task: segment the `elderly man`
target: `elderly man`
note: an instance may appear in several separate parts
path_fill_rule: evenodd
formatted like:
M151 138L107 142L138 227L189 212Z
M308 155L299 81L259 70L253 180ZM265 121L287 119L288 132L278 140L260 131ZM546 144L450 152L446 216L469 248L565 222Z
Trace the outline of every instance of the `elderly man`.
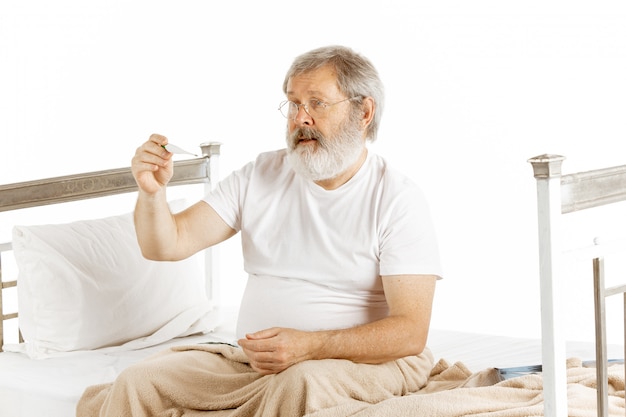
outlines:
M418 390L426 381L433 362L426 345L436 280L441 276L437 244L426 202L417 185L391 168L384 159L368 151L366 142L376 140L383 104L383 87L376 70L368 59L343 46L317 48L296 58L285 78L283 88L286 98L278 108L287 120L286 149L264 153L226 178L201 201L173 217L167 206L166 186L173 173L172 154L164 150L168 138L154 133L137 151L131 165L140 191L134 216L137 234L144 257L155 260L180 260L241 232L245 269L249 276L237 322L238 347L225 347L213 350L193 347L169 351L129 368L112 384L88 389L79 405L78 416L100 411L100 415L185 415L193 410L231 410L230 415L302 415L357 399L372 402Z

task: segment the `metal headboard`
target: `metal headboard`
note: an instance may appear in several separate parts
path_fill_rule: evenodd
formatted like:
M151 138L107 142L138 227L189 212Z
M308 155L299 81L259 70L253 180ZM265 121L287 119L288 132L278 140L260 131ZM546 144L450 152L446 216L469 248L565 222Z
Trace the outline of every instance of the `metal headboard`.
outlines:
M29 208L96 198L134 192L138 190L130 167L106 170L35 180L4 185L0 185L0 212ZM167 187L191 184L204 184L207 191L215 185L219 177L218 160L220 153L221 144L216 142L200 144L201 157L174 162L174 174ZM4 321L18 318L18 312L3 313L3 290L17 286L17 278L6 281L2 280L2 254L12 250L11 242L0 243L0 352L4 342ZM213 281L215 266L213 253L210 249L205 252L206 282L206 289L209 300L215 300L217 283ZM23 340L19 334L20 342Z

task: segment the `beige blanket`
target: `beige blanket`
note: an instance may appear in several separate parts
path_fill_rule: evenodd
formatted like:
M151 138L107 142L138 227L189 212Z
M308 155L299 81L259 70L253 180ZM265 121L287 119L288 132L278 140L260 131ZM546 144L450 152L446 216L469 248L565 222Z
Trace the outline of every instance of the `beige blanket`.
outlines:
M445 360L440 360L435 367L427 385L416 393L383 401L373 405L353 402L312 413L307 417L375 417L430 416L453 417L469 416L480 417L514 417L543 416L542 378L540 374L526 375L492 384L490 375L493 370L488 369L478 373L472 374L461 364L448 365ZM568 390L568 416L573 417L597 417L595 369L583 367L580 360L573 358L568 361L567 376ZM609 368L609 416L625 417L624 380L624 365L614 365Z
M239 349L223 345L199 345L175 348L179 353L186 352L190 355L176 355L178 363L173 363L170 356L166 370L160 367L159 360L170 352L154 357L154 370L163 382L176 380L175 384L152 385L139 388L143 398L150 398L145 405L134 402L139 396L131 393L130 400L116 401L110 384L89 387L78 405L77 416L97 416L99 410L108 408L116 417L142 415L175 417L186 416L245 416L370 417L435 416L448 417L465 416L496 417L543 416L542 380L540 375L528 375L502 381L494 368L472 373L461 363L450 364L442 359L433 366L431 357L397 362L387 365L358 365L348 361L319 361L300 368L292 383L289 378L258 375L247 366L245 357ZM568 363L568 395L569 416L596 417L595 369L583 367L579 360L571 359ZM610 368L609 391L609 415L623 417L625 413L624 400L624 365L614 365ZM221 376L211 383L212 379L203 377L202 382L186 376L208 362L216 361L213 365L219 364ZM408 378L397 390L392 380L388 385L384 379L415 374L424 377ZM174 406L168 397L186 401L186 407ZM316 370L324 370L331 378L315 378ZM145 375L137 375L129 385L140 385ZM142 413L130 410L142 408ZM122 388L128 395L128 386Z

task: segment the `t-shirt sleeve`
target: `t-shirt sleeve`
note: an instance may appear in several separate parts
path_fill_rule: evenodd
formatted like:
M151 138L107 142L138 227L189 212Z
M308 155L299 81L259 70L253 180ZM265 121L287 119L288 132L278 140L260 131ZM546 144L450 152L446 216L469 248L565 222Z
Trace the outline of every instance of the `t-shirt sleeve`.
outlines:
M216 187L204 196L203 200L211 206L225 222L227 225L237 231L241 230L241 216L243 201L249 181L250 173L253 168L253 164L249 163L239 170L234 171L218 183Z
M410 182L406 182L403 187L394 198L390 199L387 207L383 211L384 215L380 222L380 276L392 275L415 274L436 275L442 278L442 271L438 243L427 200L420 188Z

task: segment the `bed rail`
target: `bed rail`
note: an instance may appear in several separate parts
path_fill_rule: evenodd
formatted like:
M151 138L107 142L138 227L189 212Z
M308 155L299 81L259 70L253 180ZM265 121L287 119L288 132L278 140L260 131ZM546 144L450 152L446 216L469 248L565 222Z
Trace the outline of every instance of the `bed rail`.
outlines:
M4 243L0 245L0 352L2 351L4 330L4 322L10 320L15 319L19 316L17 312L4 313L3 296L5 288L6 289L12 288L17 286L17 279L13 279L9 281L4 281L2 271L2 253L4 253L12 250L12 246L11 243ZM20 343L24 341L18 328L18 339Z
M606 310L605 306L606 298L615 295L623 295L624 317L624 357L626 360L626 285L620 285L607 287L605 283L604 257L597 257L592 260L594 283L594 299L596 354L597 386L597 408L599 417L608 417L609 410L608 399L609 390L608 387L608 359L607 349Z
M130 168L130 167L99 171L17 183L5 185L0 185L0 212L18 209L87 199L136 191L137 187ZM201 183L209 183L212 177L210 170L216 171L215 157L211 164L208 159L220 154L220 143L208 143L200 145L203 156L188 160L175 161L174 175L168 186Z
M545 407L544 414L551 417L564 417L568 416L566 384L566 345L562 330L563 321L559 295L564 293L565 279L562 278L563 247L560 240L561 224L561 215L626 200L626 165L563 175L561 169L565 156L545 154L530 159L537 185L537 201L541 303L542 341L542 353ZM606 416L608 411L604 397L606 393L602 386L606 387L606 356L601 353L606 347L606 342L604 326L605 316L596 312L596 348L598 388L598 416ZM593 262L596 293L596 310L604 308L604 298L619 291L611 289L604 291L602 262L595 258ZM625 288L619 287L622 293Z
M137 187L130 167L98 171L9 184L0 186L0 212L15 210L122 194L136 191ZM201 143L201 156L197 158L175 161L174 175L168 186L174 186L205 183L206 192L215 185L219 176L219 159L221 144L217 142ZM3 312L3 290L17 286L17 278L13 279L3 280L2 269L2 254L12 251L11 242L0 243L0 352L4 343L4 321L18 318L18 312ZM205 253L206 279L206 289L209 300L216 300L218 283L212 279L216 271L215 249L207 249ZM23 341L20 333L19 340Z

